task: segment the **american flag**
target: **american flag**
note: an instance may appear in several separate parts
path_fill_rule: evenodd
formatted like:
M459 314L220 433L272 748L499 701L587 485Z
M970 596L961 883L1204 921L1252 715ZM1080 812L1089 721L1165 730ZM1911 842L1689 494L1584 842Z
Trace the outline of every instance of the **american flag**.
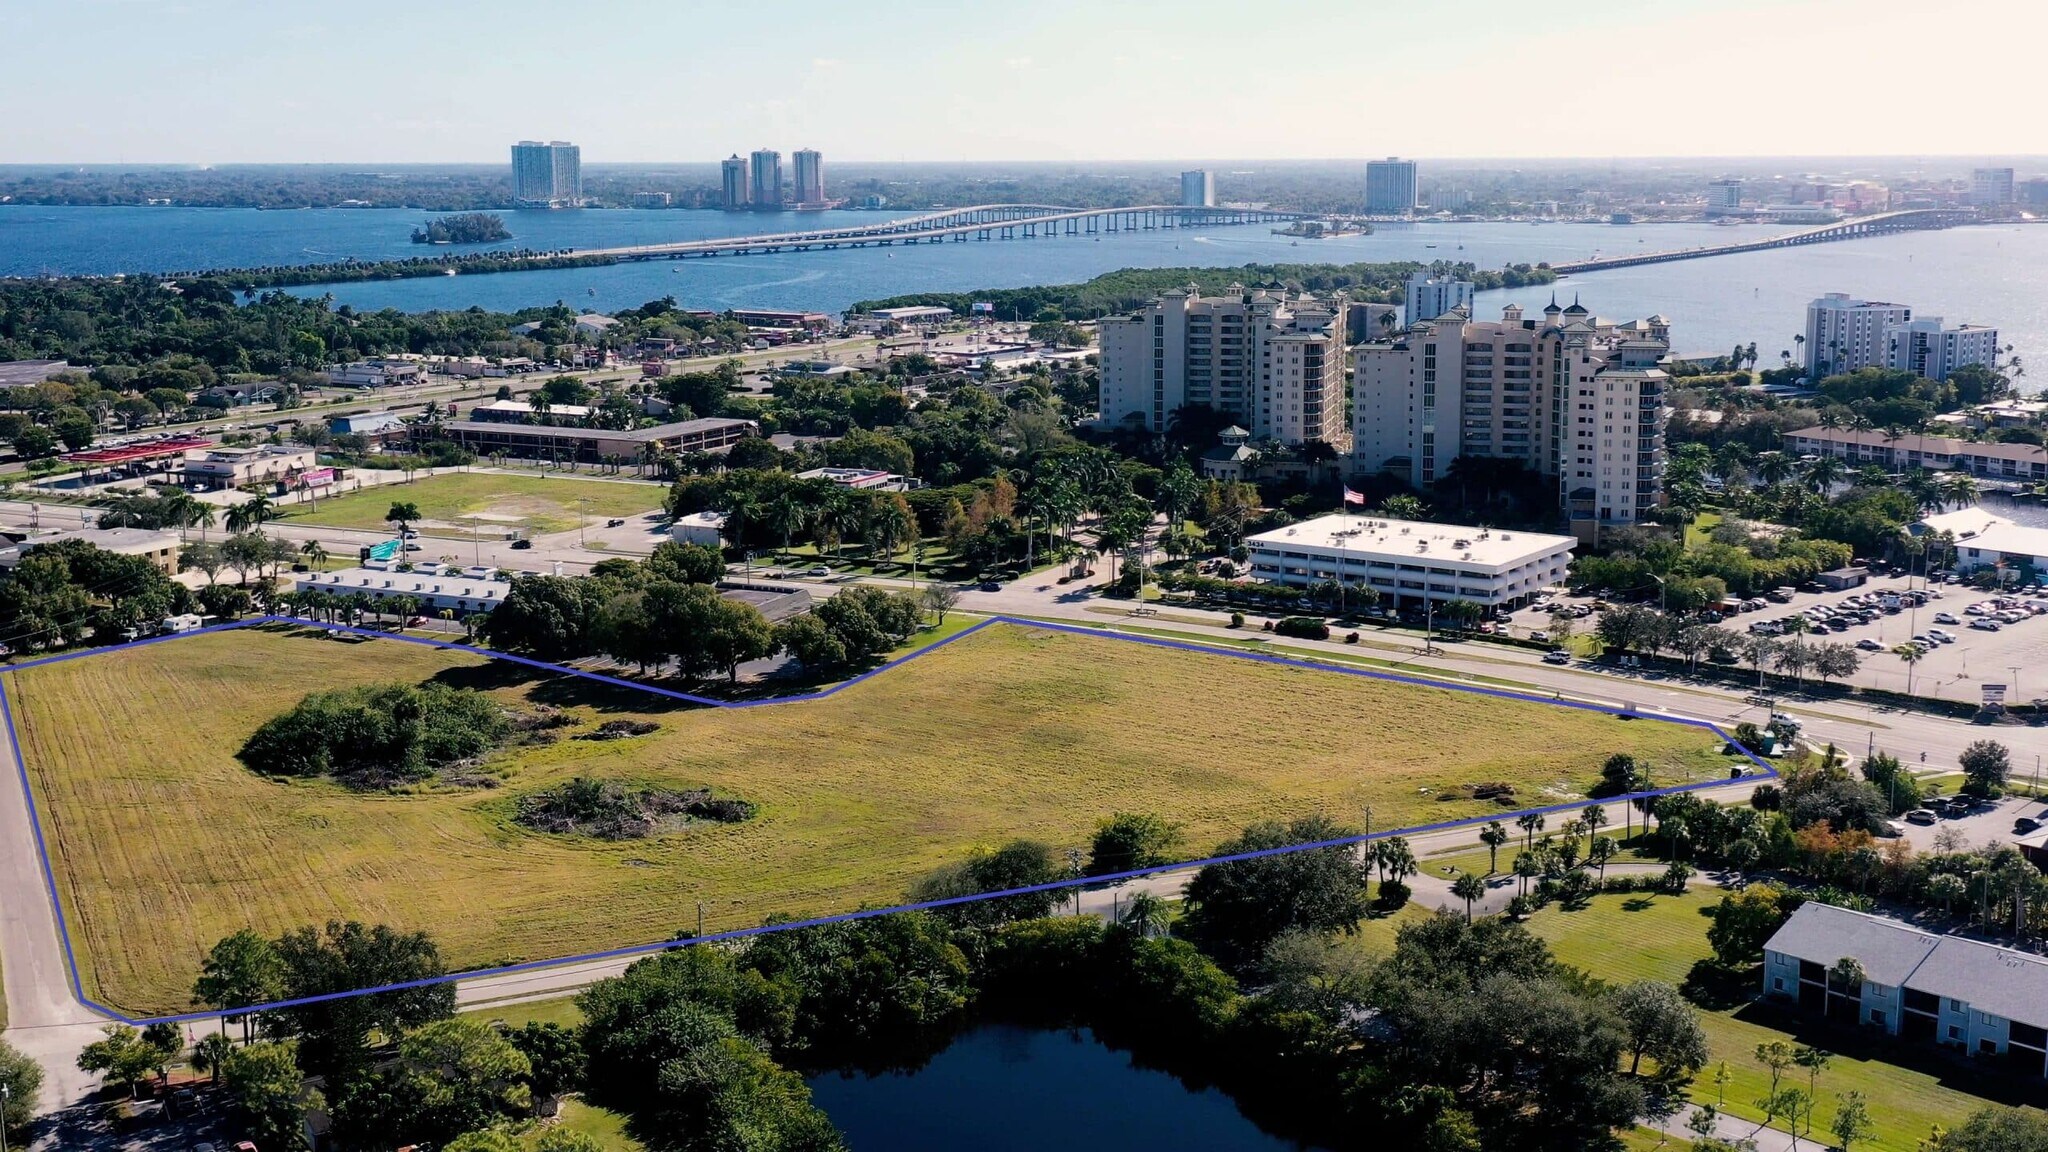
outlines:
M1365 505L1366 500L1362 493L1352 490L1346 485L1343 489L1343 502L1347 505Z

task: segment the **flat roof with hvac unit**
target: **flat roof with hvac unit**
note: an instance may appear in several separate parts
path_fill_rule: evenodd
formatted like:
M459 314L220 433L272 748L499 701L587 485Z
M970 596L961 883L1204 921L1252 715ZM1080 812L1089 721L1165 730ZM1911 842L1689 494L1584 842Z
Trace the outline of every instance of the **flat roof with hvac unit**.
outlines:
M1348 585L1372 587L1398 603L1463 599L1490 606L1523 603L1537 592L1564 579L1576 539L1565 536L1363 516L1328 515L1250 537L1247 541L1254 576L1271 582L1304 586L1338 579Z

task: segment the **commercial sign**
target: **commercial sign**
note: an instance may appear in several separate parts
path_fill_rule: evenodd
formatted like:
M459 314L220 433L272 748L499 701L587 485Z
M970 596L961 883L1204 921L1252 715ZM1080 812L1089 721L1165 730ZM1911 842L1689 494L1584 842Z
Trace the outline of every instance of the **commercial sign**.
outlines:
M309 469L300 473L295 482L297 488L331 487L335 482L335 469L331 467Z
M2004 705L2007 688L2005 684L1988 682L1981 685L1983 706L1986 709L2000 708Z

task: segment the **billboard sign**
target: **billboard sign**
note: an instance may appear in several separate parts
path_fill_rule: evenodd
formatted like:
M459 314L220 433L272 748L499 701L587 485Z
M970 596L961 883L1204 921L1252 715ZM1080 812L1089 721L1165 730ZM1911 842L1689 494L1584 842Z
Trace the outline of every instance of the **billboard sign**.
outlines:
M1981 684L1982 696L1982 707L1987 710L1994 710L2001 709L2005 702L2007 686L2001 683L1988 683Z

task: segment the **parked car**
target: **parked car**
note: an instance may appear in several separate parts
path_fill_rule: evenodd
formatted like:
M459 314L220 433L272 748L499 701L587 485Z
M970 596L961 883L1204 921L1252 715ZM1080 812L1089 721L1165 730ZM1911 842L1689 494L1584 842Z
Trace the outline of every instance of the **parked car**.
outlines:
M1948 625L1957 625L1961 624L1961 620L1953 614L1945 611L1936 613L1934 618L1937 623Z
M1937 822L1938 818L1937 814L1929 809L1922 808L1912 810L1905 813L1903 818L1908 822L1921 825L1931 825Z
M1979 618L1972 621L1969 626L1974 629L1993 632L2000 631L2004 626L1997 621L1987 618Z
M2041 821L2035 818L2022 816L2015 820L2013 831L2015 835L2023 835L2031 833L2041 828Z
M1861 650L1874 652L1884 650L1882 643L1872 638L1865 638L1856 642L1855 647Z
M1537 630L1531 633L1530 639L1539 642L1547 642L1549 639L1549 634L1547 630Z

